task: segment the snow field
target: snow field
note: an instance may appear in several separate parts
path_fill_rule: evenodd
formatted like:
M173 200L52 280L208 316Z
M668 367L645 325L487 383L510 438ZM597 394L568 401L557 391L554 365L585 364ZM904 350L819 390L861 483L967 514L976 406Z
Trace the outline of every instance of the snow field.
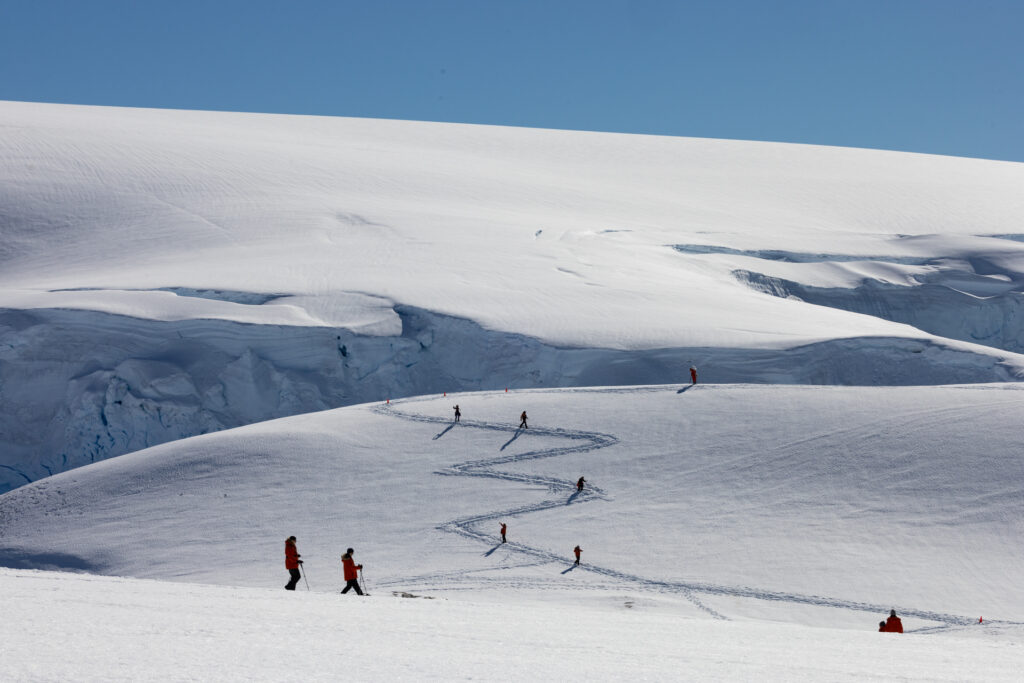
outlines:
M405 599L376 595L366 598L339 595L151 581L0 568L0 590L4 595L5 618L0 623L0 648L5 679L23 681L131 681L470 680L672 680L863 681L868 680L1015 681L1024 662L1018 644L994 637L902 636L791 625L693 619L634 607L599 605L577 601L552 603ZM990 627L978 626L976 632L983 635Z

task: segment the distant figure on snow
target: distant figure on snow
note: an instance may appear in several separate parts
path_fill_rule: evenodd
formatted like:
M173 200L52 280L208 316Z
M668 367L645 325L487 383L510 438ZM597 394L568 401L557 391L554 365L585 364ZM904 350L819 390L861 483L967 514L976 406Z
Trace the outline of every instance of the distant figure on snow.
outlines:
M885 632L885 627L886 623L884 620L879 622L879 627L878 631L881 632Z
M358 583L358 571L364 567L360 564L356 565L352 556L354 552L353 548L348 548L345 554L341 556L344 572L344 578L346 581L346 587L340 592L343 594L347 593L350 589L354 589L357 595L363 596L363 593Z
M573 551L575 556L575 561L574 565L580 565L581 547L578 545L576 545Z
M506 542L506 537L507 527L505 523L501 523L500 526L501 541L504 543Z
M519 426L521 428L528 428L527 421L527 414L525 410L524 410L521 415L521 422Z
M694 365L689 368L692 384L694 386L697 382L697 371Z
M882 632L903 633L903 629L901 620L896 614L894 609L890 611L890 615L886 621L885 621L880 630Z
M301 573L299 568L302 562L299 558L301 557L297 550L295 536L291 536L286 539L285 545L286 567L289 571L290 575L290 579L287 585L285 586L286 590L294 590L301 577Z
M454 407L454 421L459 423L461 415L460 409L458 404L457 403Z
M583 489L586 482L585 478L581 476L578 480L576 486L577 484L577 492L582 492Z

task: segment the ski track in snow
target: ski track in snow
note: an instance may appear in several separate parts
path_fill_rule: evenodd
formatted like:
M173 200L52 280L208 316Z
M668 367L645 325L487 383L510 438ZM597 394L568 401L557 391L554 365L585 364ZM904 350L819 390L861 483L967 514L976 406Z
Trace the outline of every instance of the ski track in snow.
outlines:
M484 523L570 505L607 500L608 496L602 489L589 485L581 492L576 492L576 483L568 480L499 470L498 466L597 450L620 442L614 435L557 428L531 428L527 431L508 424L473 420L459 420L460 427L512 433L512 438L502 446L501 451L524 434L563 438L572 441L569 445L458 463L434 473L443 476L482 477L549 488L550 494L563 494L529 505L486 512L445 522L437 527L441 531L456 534L487 545L494 544L495 537L479 529ZM744 586L728 586L709 583L651 579L591 564L582 564L573 568L592 573L659 593L680 595L713 618L724 620L730 619L699 600L698 594L781 602L873 613L888 613L889 606L845 600L832 597L773 591ZM551 563L564 564L567 560L563 556L518 542L508 542L490 549L488 555L499 547L536 560L528 563L504 564L492 570L462 570L414 577L413 581L420 582L459 578L512 568L523 568ZM972 618L920 609L899 608L900 615L939 623L940 625L911 629L906 632L933 633L973 625L976 621ZM422 397L375 406L374 412L399 419L448 426L433 438L438 439L455 426L451 419L399 411L395 405L430 400ZM585 389L602 393L642 393L651 389L635 388ZM477 580L490 584L501 584L501 580L475 576ZM532 585L563 586L561 582L532 582ZM991 624L1024 625L1024 622L992 621ZM381 585L390 586L410 582L407 578L401 581L389 581Z

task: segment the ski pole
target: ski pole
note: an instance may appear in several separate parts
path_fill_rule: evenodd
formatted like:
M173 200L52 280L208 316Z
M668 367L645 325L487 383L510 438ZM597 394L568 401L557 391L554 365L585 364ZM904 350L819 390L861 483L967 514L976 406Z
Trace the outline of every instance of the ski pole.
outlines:
M306 574L304 570L304 564L300 563L299 565L302 576L308 591L309 591L308 578L307 580Z
M359 578L361 585L362 583L362 588L364 595L369 595L366 586L366 584L362 569L359 569Z

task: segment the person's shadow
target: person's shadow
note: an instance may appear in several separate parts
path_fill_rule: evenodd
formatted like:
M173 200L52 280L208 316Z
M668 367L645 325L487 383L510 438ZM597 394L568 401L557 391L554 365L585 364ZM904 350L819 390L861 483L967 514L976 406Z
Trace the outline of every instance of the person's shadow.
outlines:
M433 437L433 440L436 440L440 438L450 431L454 427L456 423L453 421L447 428Z
M561 572L562 576L574 570L578 565L573 564L568 567L568 568Z
M583 492L579 490L576 490L571 494L566 503L566 505L572 504Z
M677 394L681 394L690 389L695 385L691 384L683 387L679 390L678 389Z
M503 450L511 444L519 437L523 430L519 427L514 434L511 439L501 446L500 450L504 451Z
M488 557L494 553L497 549L504 545L500 543L495 546L486 552L485 552L483 556Z

